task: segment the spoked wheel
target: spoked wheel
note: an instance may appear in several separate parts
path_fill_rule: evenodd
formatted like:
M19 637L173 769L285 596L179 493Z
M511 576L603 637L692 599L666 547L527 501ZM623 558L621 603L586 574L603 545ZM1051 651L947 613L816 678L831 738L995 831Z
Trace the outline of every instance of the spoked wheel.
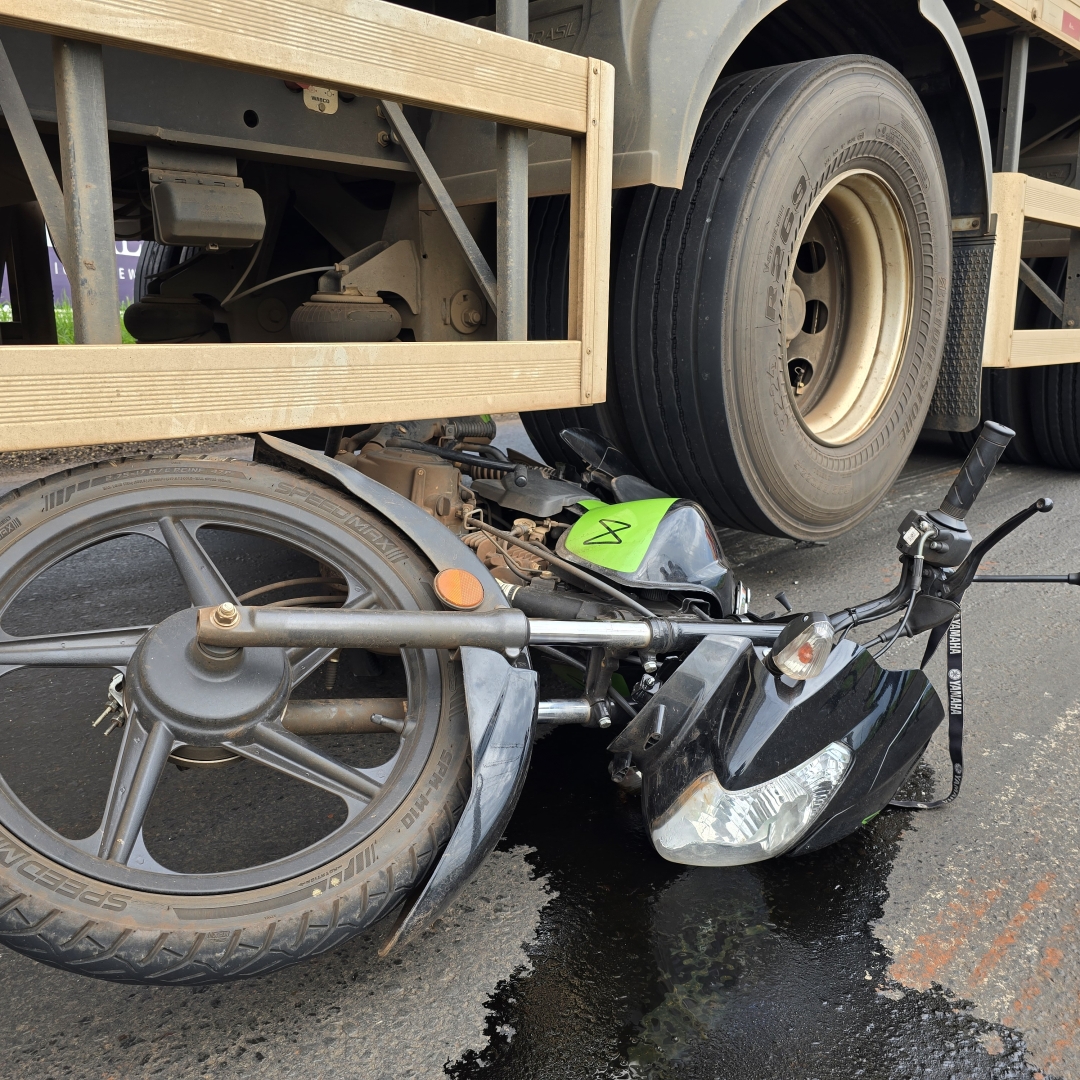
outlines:
M422 877L449 836L468 791L468 734L458 666L444 652L404 650L397 656L335 655L329 650L206 650L195 641L195 608L231 602L417 609L432 606L429 569L405 537L337 492L268 466L209 460L149 460L86 466L23 489L0 503L0 695L5 722L0 729L0 941L49 963L115 980L198 983L263 973L334 946L392 910Z

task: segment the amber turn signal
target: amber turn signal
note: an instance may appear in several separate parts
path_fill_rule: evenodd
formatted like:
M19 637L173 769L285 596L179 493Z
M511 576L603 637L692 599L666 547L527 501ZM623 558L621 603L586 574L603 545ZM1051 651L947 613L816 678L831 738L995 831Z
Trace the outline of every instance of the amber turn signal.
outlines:
M482 584L473 574L459 568L448 568L439 572L434 579L434 588L437 595L447 606L460 610L474 610L484 601L484 590Z

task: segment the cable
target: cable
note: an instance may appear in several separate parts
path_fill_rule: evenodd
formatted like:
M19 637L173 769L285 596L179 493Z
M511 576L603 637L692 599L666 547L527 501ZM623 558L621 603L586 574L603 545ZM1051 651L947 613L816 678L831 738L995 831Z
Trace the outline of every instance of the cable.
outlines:
M898 624L896 629L892 637L884 647L878 653L874 654L873 658L876 662L887 653L899 638L908 621L916 599L918 595L918 590L913 590L908 606L902 619Z
M518 563L510 554L508 550L504 547L500 551L503 557L507 562L510 568L527 586L532 580L532 576L540 571L533 571L530 573L527 568Z
M234 296L229 297L227 301L223 301L221 306L224 307L226 302L233 303L271 285L297 277L317 273L324 273L335 269L334 265L313 267L279 276L259 284Z
M517 468L515 464L494 459L482 457L440 447L396 436L387 439L386 446L417 450L423 451L453 462L478 466L504 472L512 472Z
M165 279L173 276L194 263L205 257L206 251L200 251L198 255L193 256L169 268L147 278L145 284Z
M921 553L928 534L924 533L917 550L919 552L914 559L912 576L914 581L912 593L905 612L892 637L884 647L873 657L876 662L890 650L906 627L921 587L923 565L924 561Z
M246 268L233 287L221 303L222 308L229 302L246 279L257 261L263 245L264 239L260 239L250 260Z
M553 554L548 548L521 540L511 534L495 528L478 520L474 523L482 530L509 542L533 554L537 555L587 584L613 598L623 605L650 619L656 618L654 612L612 586Z

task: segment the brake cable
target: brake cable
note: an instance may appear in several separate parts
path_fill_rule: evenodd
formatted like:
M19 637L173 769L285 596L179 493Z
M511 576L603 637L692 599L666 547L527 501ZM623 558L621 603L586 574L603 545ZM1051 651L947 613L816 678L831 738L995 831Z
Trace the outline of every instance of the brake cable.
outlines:
M924 520L919 525L921 535L914 555L912 575L913 583L911 595L905 613L888 643L872 658L876 661L880 660L892 647L899 638L907 625L914 607L917 598L921 590L924 561L923 553L926 542L932 535L936 535L936 531L930 523Z

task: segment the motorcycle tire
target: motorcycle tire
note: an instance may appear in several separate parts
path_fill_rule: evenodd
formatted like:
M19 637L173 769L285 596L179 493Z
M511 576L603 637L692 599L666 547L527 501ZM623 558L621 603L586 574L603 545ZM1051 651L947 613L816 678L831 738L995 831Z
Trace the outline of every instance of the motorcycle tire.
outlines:
M84 798L97 754L106 765L132 736L133 714L110 742L91 729L85 703L71 712L70 668L48 668L50 695L26 698L29 712L5 716L0 733L0 942L45 964L104 979L147 984L201 984L265 974L340 945L397 908L426 875L449 838L469 792L470 776L468 726L459 664L445 652L402 650L401 661L408 687L408 724L377 793L340 827L318 816L319 836L304 839L298 851L261 862L255 855L285 841L265 836L272 809L269 799L246 805L232 793L222 812L201 809L188 788L184 796L198 818L180 860L158 867L173 836L151 830L137 857L96 854L98 841L43 819ZM375 592L382 607L434 608L431 567L403 533L337 490L269 465L210 459L150 458L84 465L25 486L0 500L0 651L11 644L13 633L66 631L80 610L90 618L134 571L115 558L102 568L93 589L85 590L86 568L69 576L87 597L86 604L66 594L55 605L57 587L32 584L119 539L145 545L156 520L191 518L189 535L202 537L206 522L219 523L230 544L246 544L219 574L262 573L257 534L262 531L289 556L315 559ZM233 768L293 786L295 804L305 812L327 793L253 759L215 769L161 772L145 820L172 785L238 783ZM188 873L184 859L198 863L217 828L239 853L230 864ZM108 792L104 818L90 801L85 820L106 826L121 764L94 789ZM166 586L161 574L132 595L160 598ZM173 572L168 529L164 549L151 543L147 549ZM297 661L310 675L331 650ZM20 767L40 761L34 783L17 778ZM186 616L188 597L178 576L175 587ZM0 666L0 683L21 669ZM130 659L129 671L158 662Z

